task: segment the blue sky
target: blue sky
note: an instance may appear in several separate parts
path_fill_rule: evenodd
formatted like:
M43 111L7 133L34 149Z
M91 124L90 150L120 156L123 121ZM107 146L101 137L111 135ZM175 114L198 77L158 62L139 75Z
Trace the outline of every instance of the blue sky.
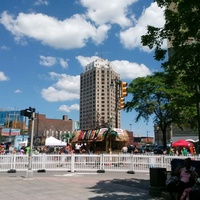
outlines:
M36 108L36 111L42 114L46 114L46 118L54 118L61 119L64 114L74 120L79 120L79 100L80 74L84 71L84 67L98 57L106 59L114 64L118 73L120 74L121 80L130 83L134 78L146 76L153 72L161 70L160 63L154 61L153 54L147 47L143 47L140 41L141 35L145 35L147 25L162 27L164 23L163 11L151 0L40 0L0 0L0 7L0 85L1 91L0 108L10 110L20 110L28 108L30 106ZM135 124L136 113L132 112L128 113L121 111L122 125L122 129L133 130L135 136L146 136L148 131L148 136L153 136L153 125L151 121L147 124L142 120ZM128 96L127 100L132 97Z

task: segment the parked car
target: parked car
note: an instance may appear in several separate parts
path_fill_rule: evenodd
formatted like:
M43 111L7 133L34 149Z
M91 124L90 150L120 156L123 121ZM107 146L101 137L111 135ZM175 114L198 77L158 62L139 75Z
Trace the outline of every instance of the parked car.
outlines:
M145 145L138 147L138 153L153 153L153 149L157 146L150 144L146 144L148 145Z
M164 149L164 146L162 145L160 145L158 146L155 148L154 147L153 153L156 154L163 154L164 152L164 150L166 150L168 153L169 149L168 145L166 149Z
M156 146L152 144L146 144L148 145L144 145L143 148L145 152L153 152L153 150L154 150Z

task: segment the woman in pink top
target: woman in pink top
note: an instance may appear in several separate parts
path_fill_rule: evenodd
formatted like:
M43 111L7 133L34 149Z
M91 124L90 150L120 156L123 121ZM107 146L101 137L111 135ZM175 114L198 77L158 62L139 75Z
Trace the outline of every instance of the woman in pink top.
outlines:
M194 174L195 176L196 172L195 174L195 169L192 165L191 167L191 158L186 158L188 159L185 159L184 163L184 167L180 169L180 175L180 179L179 183L177 187L178 197L177 199L179 200L182 194L185 189L193 186L195 182Z

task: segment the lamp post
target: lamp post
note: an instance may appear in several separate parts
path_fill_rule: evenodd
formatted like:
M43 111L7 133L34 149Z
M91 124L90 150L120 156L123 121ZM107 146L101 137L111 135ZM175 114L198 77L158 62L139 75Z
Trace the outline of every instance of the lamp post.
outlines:
M32 162L33 146L33 141L34 127L35 113L35 109L33 109L32 112L31 118L29 120L29 125L31 122L31 133L30 144L30 148L28 160L28 171L26 173L26 178L33 178Z
M118 127L118 106L119 102L120 94L119 95L121 81L119 79L115 78L116 79L112 79L111 82L110 87L113 88L115 87L115 125L117 129Z
M28 170L32 170L32 154L33 144L33 140L34 126L35 112L32 113L32 117L29 122L29 123L32 122L31 125L31 133L30 144L29 159Z
M30 108L23 110L20 111L20 115L23 116L28 117L29 119L29 127L31 123L31 131L30 144L30 148L28 158L28 169L26 173L26 178L31 178L33 177L32 164L32 158L33 142L34 127L35 113L35 108L28 107Z
M124 101L124 97L128 96L127 95L127 83L125 82L120 81L119 79L115 78L116 79L112 79L111 82L110 86L113 88L115 86L115 124L117 129L118 127L118 118L119 110L123 109L125 104ZM115 82L115 85L114 84Z

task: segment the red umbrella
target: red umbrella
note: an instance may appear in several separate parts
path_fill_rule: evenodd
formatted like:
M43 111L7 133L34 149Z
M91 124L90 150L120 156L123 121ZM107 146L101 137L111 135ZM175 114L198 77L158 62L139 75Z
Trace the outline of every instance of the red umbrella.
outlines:
M177 141L172 143L172 147L176 147L180 146L181 147L185 147L194 146L194 144L185 140L179 140Z

